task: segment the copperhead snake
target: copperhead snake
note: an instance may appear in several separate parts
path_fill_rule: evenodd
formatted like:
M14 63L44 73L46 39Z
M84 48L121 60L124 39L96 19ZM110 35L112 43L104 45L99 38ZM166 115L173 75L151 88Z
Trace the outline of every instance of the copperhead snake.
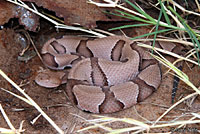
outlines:
M150 56L148 52L142 48L137 46L135 42L123 36L111 36L99 39L92 39L81 37L67 36L63 36L59 38L52 38L45 43L42 49L42 56L44 64L51 69L61 70L67 67L71 67L68 73L60 72L43 72L38 74L35 80L37 84L46 87L55 87L66 82L66 92L71 102L81 110L93 113L113 113L130 107L142 101L152 94L160 85L162 77L160 68L158 62ZM156 43L160 46L170 51L173 49L174 45L166 45Z

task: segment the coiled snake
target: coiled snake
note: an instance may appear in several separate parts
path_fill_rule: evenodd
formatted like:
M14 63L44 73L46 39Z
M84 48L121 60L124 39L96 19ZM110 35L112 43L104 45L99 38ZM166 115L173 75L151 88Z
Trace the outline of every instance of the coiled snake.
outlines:
M63 37L51 39L45 43L42 49L42 56L45 65L52 69L60 70L66 67L71 67L68 73L40 73L35 80L38 84L47 87L54 87L64 82L62 80L64 76L67 82L66 91L70 101L80 109L84 111L95 113L113 113L128 108L145 99L153 93L157 89L161 82L161 71L158 62L152 58L148 52L142 48L137 46L135 42L121 36L111 36L99 39L90 39L82 37L66 36L61 36ZM46 80L50 78L51 76L52 80ZM54 82L52 83L48 85L48 82Z

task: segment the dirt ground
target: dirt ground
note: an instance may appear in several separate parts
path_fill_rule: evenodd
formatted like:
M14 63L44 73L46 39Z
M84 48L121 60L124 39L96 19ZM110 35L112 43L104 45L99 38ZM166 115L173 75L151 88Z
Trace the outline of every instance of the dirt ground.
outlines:
M42 68L46 68L36 54L26 56L26 62L19 59L19 55L23 48L24 42L21 40L24 39L23 33L18 31L23 29L23 27L16 27L15 22L18 20L13 19L8 22L7 27L0 30L0 69L6 73L11 79L19 85L21 84L24 90L44 111L66 134L76 133L76 131L89 125L88 124L87 120L94 119L96 118L90 113L83 112L71 105L64 90L65 88L65 84L53 89L49 89L38 86L35 82L34 79L38 71ZM104 116L124 118L124 117L131 118L145 122L150 122L154 121L168 109L171 105L171 96L173 81L173 75L164 73L168 70L163 66L161 65L163 76L162 82L159 88L149 97L144 101L128 109L112 114L106 114ZM24 134L47 134L45 133L53 134L57 133L55 129L41 116L38 119L34 124L30 123L40 114L33 107L0 89L0 103L11 121L15 128L19 128L21 122L24 121L23 126L25 130ZM39 32L29 32L38 50L40 51L43 43L52 37L65 34L70 35L81 35L86 33L67 30L61 30L58 32L50 23L42 19L40 21L41 26ZM178 117L183 120L191 118L191 116L184 116L184 119L180 116L194 112L198 112L200 107L199 102L199 98L197 97L193 105L189 106L189 101L181 104L174 109L164 117L161 121L168 122ZM196 86L200 86L200 74L199 67L186 63L184 63L183 70L189 77L192 83ZM120 35L125 34L131 37L134 37L146 33L151 29L145 28L131 28L122 32L117 30L113 33ZM175 101L176 101L194 92L182 82L180 82ZM97 25L99 29L107 30L107 29L133 22L98 22ZM0 87L21 95L19 92L2 77L0 77ZM98 128L80 132L82 134L103 134L106 132L102 129ZM117 122L109 125L115 128L122 128L129 127L132 126L121 122ZM0 115L0 128L9 128L1 113ZM169 132L172 128L168 128L156 129L150 132L161 133ZM200 130L199 124L187 125L186 128L195 128ZM171 61L176 60L171 57L165 56ZM28 51L34 50L31 45Z

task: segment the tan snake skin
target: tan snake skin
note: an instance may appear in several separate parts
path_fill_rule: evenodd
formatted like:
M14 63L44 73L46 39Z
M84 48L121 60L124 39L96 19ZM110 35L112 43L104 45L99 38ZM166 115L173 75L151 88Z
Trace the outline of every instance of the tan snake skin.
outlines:
M60 70L66 67L71 67L68 73L60 72L51 72L49 71L38 74L35 80L39 85L46 87L54 87L58 86L63 82L64 77L66 84L66 91L70 101L80 109L84 111L95 113L113 113L128 108L145 99L153 93L157 89L161 82L161 73L159 65L157 61L153 59L147 51L137 46L135 42L121 36L111 36L99 39L90 39L81 37L67 36L62 36L64 37L51 39L44 44L42 51L42 56L45 65L52 69ZM173 44L169 47L163 43L161 43L156 45L158 45L170 51L172 50Z

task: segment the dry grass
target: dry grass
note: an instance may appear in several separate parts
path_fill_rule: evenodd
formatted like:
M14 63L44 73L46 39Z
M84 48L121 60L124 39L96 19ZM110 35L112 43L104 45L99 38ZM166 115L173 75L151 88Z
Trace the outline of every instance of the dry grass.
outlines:
M110 134L115 134L132 131L132 133L137 133L142 132L151 133L151 131L158 128L162 128L175 126L179 128L187 124L193 124L200 123L200 113L191 113L191 119L187 120L177 120L171 123L163 123L159 122L166 114L178 105L182 103L183 101L188 99L200 93L198 89L190 82L186 74L177 69L174 65L165 59L159 52L167 54L177 58L178 61L182 61L182 60L193 63L193 64L198 65L198 62L190 59L190 57L195 55L196 51L192 51L185 57L176 54L168 51L162 50L158 48L153 48L154 50L160 56L151 55L158 60L164 65L174 72L178 77L194 90L194 93L187 96L177 102L169 108L156 120L152 123L145 123L134 119L128 118L117 118L101 116L95 116L95 119L91 120L87 120L91 125L88 127L80 130L77 132L82 132L89 129L97 128L101 128L105 130ZM60 28L83 31L94 35L100 37L105 37L105 35L95 31L65 25L57 22L53 20L47 16L38 12L34 5L33 8L28 7L27 5L20 0L5 0L7 1L23 7L29 10L46 19L50 22L54 24L58 28ZM64 133L42 110L22 89L9 78L8 78L6 74L0 70L0 74L26 97L21 97L12 93L9 93L35 107L41 114L60 134ZM150 41L160 41L177 42L184 45L194 46L193 43L186 40L185 31L179 31L179 35L177 35L178 39L159 38L153 39L138 39L134 40L137 41L139 46L149 48L151 47L147 45L139 42L141 41L147 40ZM97 3L92 0L88 0L88 3L96 5L100 7L106 7L119 8L137 16L147 19L145 18L147 17L143 15L132 10L125 8L122 4L118 4L119 0L114 1L110 0L104 0L106 3ZM0 104L0 109L2 114L10 128L11 129L0 128L0 133L20 133L24 131L22 128L22 122L19 129L15 129L9 120L3 109ZM113 122L124 122L132 125L132 127L126 128L117 129L113 129L105 125ZM182 22L168 9L165 7L166 12L177 24L178 28L184 29ZM169 2L174 5L174 8L178 8L184 12L187 12L191 14L198 15L199 17L199 13L189 11L179 5L175 1L171 0ZM161 25L167 25L167 23L159 21ZM159 22L155 19L151 21ZM156 7L158 5L153 5ZM173 132L168 132L169 134Z

